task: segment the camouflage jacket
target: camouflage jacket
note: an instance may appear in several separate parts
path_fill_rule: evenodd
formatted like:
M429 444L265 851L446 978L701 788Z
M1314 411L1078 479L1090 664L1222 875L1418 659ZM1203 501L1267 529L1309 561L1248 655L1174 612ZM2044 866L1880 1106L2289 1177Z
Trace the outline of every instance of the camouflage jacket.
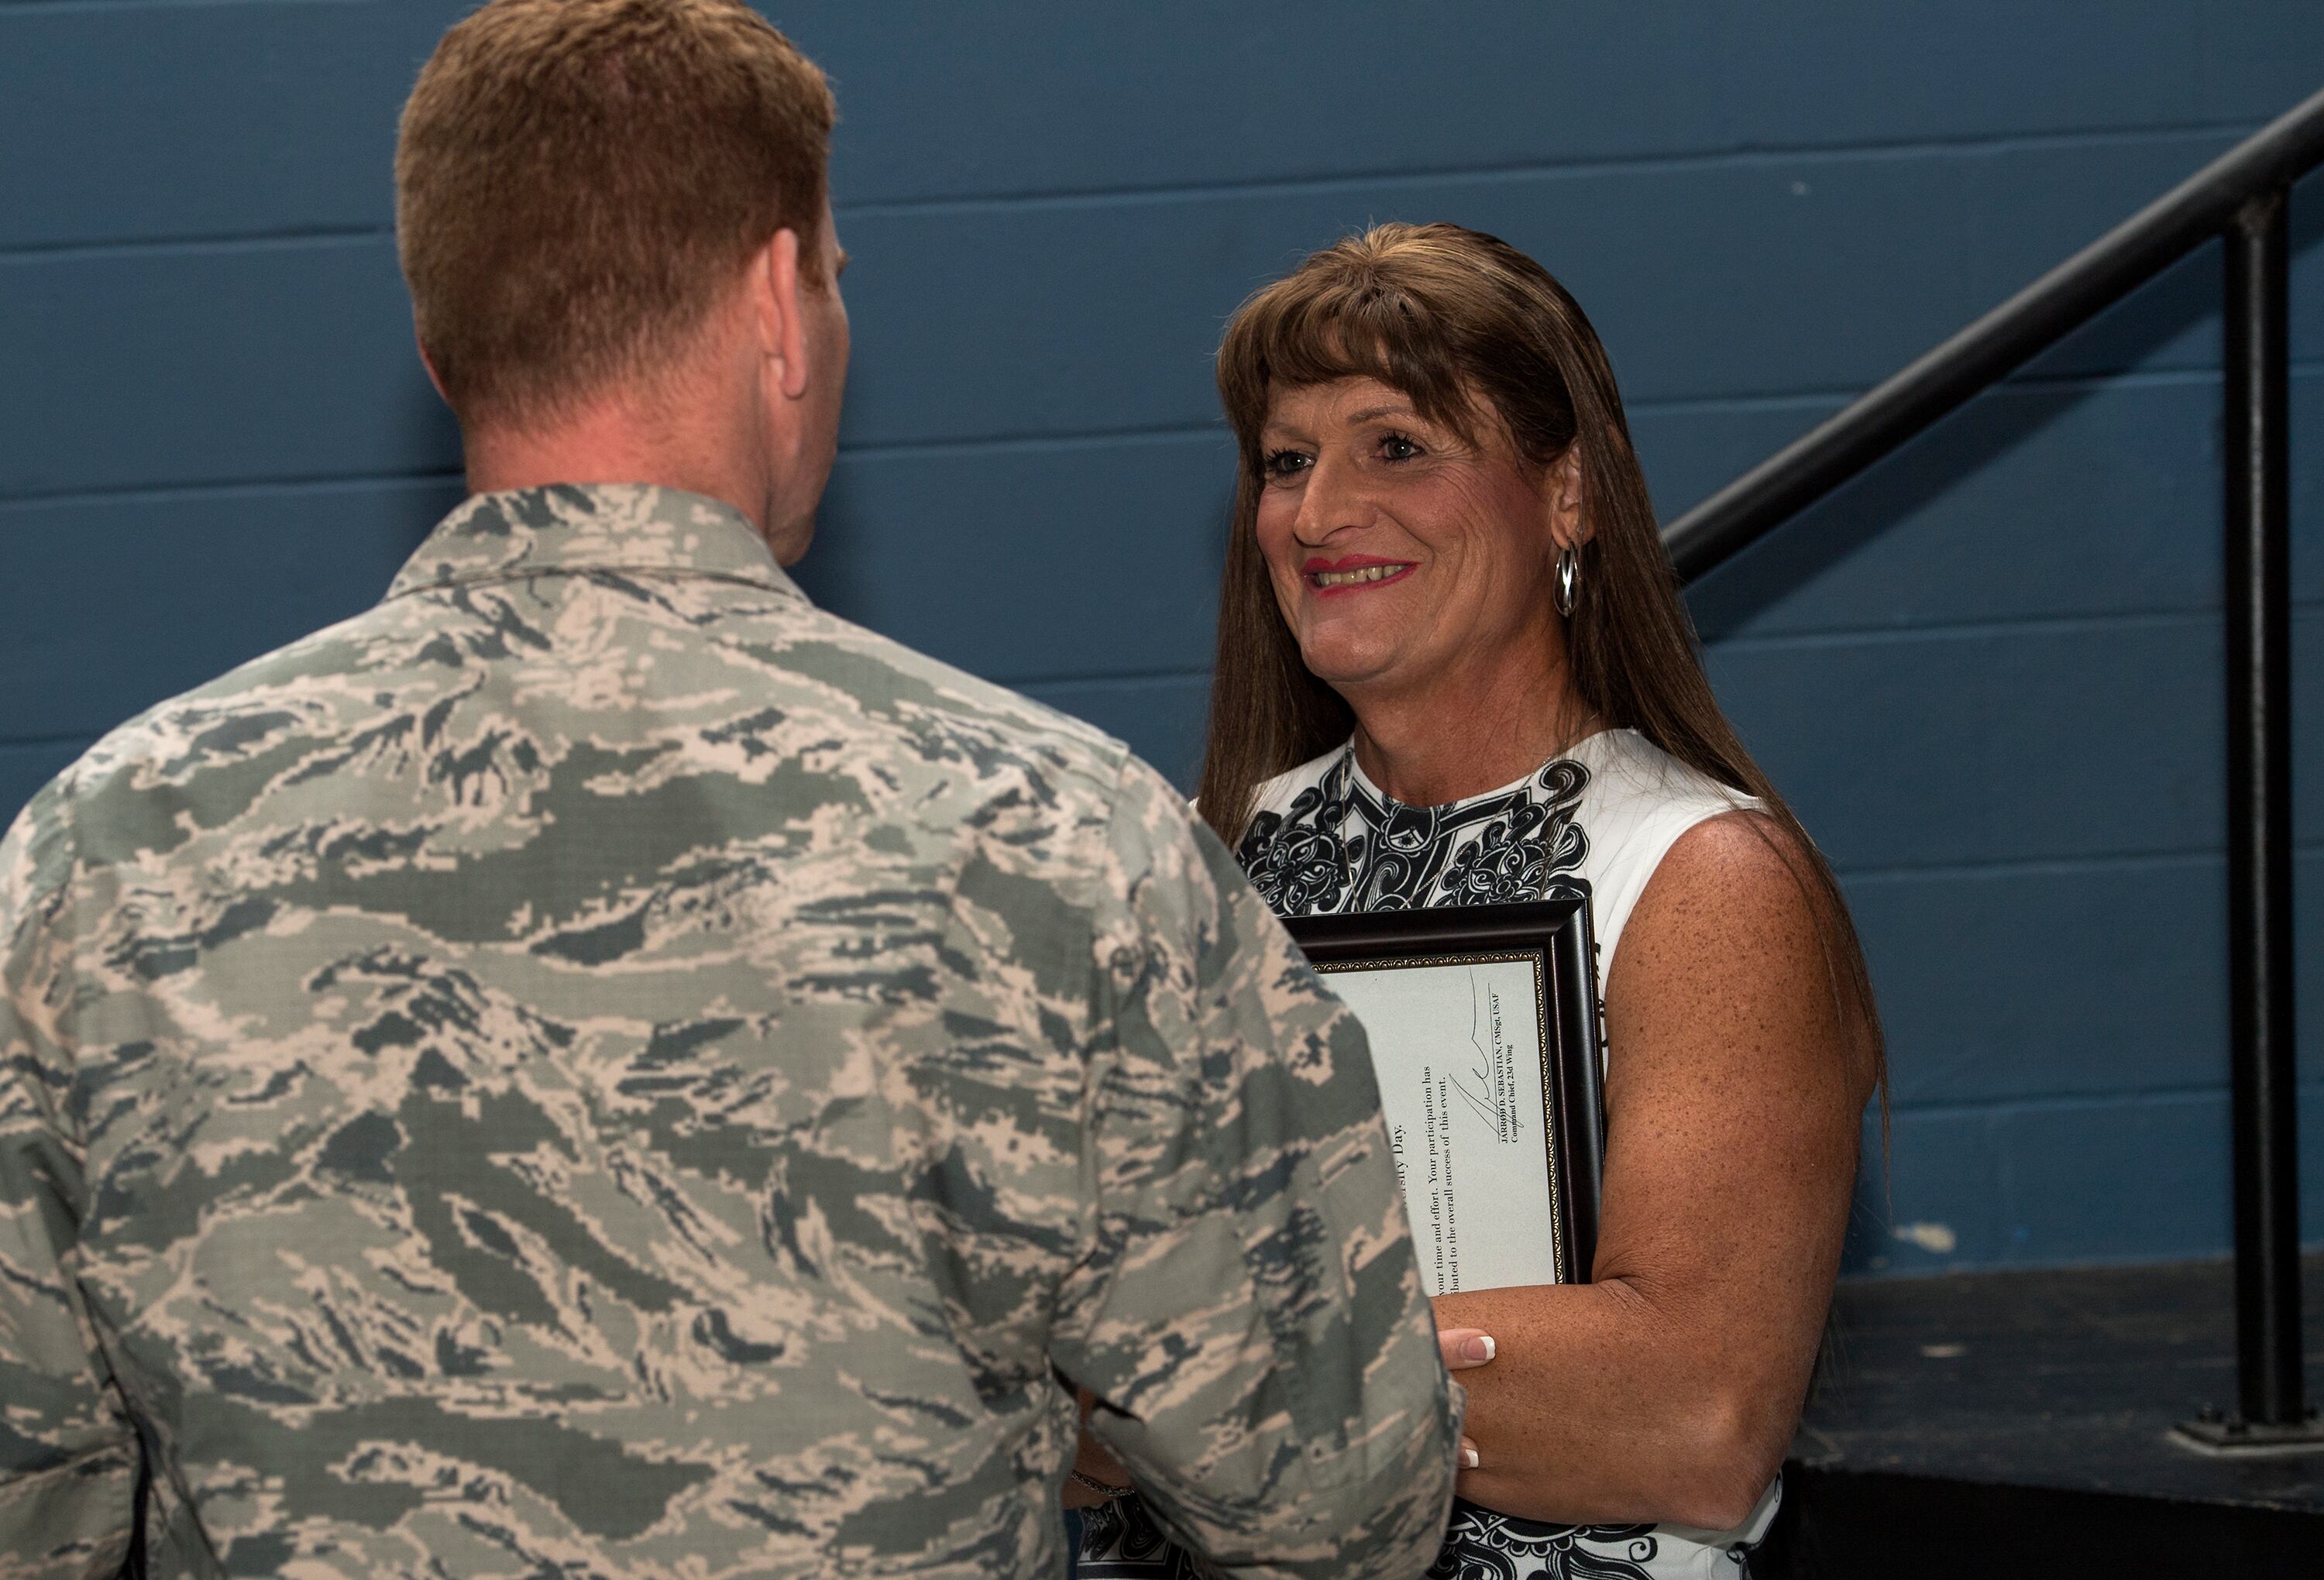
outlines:
M379 606L161 706L108 737L32 802L0 853L0 1575L115 1575L138 1539L156 1575L1040 1575L1064 1568L1056 1498L1076 1432L1073 1382L1101 1396L1093 1429L1133 1470L1172 1533L1248 1574L1417 1575L1432 1555L1449 1499L1459 1401L1437 1362L1360 1035L1169 786L1104 736L816 611L730 508L653 488L591 486L475 497L435 530Z

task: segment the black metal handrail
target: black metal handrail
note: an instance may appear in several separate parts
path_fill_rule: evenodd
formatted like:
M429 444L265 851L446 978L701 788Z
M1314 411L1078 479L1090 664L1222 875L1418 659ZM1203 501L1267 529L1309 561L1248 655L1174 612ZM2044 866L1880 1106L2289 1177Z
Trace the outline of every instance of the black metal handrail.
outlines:
M2212 1412L2180 1428L2189 1440L2213 1449L2324 1444L2306 1396L2302 1363L2295 1078L2291 809L2288 354L2288 210L2292 183L2324 161L2324 91L2320 91L1666 527L1662 536L1682 580L1691 582L1723 563L2215 237L2226 242L2224 359L2229 952L2239 1410L2225 1419Z

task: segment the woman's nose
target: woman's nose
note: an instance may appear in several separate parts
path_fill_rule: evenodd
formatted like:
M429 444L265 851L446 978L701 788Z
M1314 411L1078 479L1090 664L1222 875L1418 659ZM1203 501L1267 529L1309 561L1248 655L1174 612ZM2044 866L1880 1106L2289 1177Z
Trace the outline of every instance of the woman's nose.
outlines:
M1294 520L1294 535L1304 544L1319 547L1337 532L1358 526L1358 500L1343 468L1320 462L1311 472L1301 492L1299 507Z

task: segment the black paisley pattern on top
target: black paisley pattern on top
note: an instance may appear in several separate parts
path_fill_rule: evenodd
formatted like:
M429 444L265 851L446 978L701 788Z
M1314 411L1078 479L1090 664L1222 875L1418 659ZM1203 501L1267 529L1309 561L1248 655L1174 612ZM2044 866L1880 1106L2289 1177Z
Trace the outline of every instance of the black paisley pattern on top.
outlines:
M1351 746L1343 749L1317 783L1300 791L1284 811L1256 815L1236 854L1259 894L1279 916L1520 902L1548 896L1556 887L1583 888L1580 881L1553 886L1552 877L1579 869L1589 850L1586 833L1574 818L1591 776L1585 766L1569 758L1553 759L1517 786L1440 807L1410 806L1377 792L1356 776Z
M1172 1542L1135 1493L1085 1508L1081 1511L1082 1533L1074 1571L1075 1580L1199 1580L1190 1554Z
M1574 1526L1526 1520L1487 1510L1456 1499L1443 1548L1427 1573L1427 1580L1655 1580L1648 1566L1659 1549L1653 1526L1646 1524Z

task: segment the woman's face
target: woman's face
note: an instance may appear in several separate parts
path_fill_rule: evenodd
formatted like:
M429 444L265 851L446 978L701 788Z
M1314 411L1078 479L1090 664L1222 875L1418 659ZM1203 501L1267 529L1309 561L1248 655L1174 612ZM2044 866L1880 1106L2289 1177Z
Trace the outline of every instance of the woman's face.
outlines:
M1575 521L1574 451L1545 470L1522 463L1496 424L1478 420L1476 442L1422 418L1407 397L1379 381L1360 377L1276 390L1261 438L1264 475L1255 527L1278 605L1310 670L1360 707L1368 698L1425 693L1442 684L1483 684L1511 666L1555 666L1562 633L1552 600L1553 569L1561 537L1570 536Z

